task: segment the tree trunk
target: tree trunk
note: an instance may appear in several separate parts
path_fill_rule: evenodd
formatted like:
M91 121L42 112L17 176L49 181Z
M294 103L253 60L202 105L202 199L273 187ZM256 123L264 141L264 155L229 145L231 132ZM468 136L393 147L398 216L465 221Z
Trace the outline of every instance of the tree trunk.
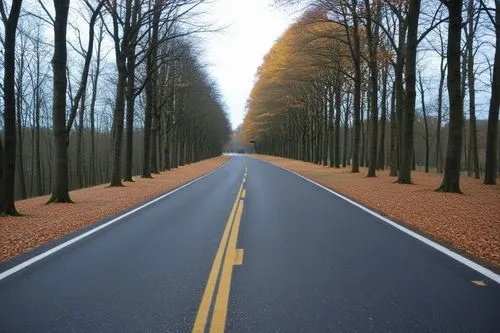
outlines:
M147 71L150 75L150 77L146 83L146 104L145 109L144 132L143 163L142 178L152 178L151 173L152 169L156 169L152 165L157 163L153 160L154 149L154 145L152 144L152 140L156 140L156 132L152 136L152 124L154 101L153 102L156 86L157 88L156 77L157 49L159 29L159 22L161 11L160 2L156 1L154 7L153 11L152 30L151 39L147 56Z
M389 176L394 177L398 177L398 145L397 126L396 105L395 107L396 99L396 87L393 81L393 87L391 99L390 127L390 171Z
M337 84L336 82L335 97L335 131L334 129L335 135L335 168L340 168L340 130L341 108L341 103L342 99L341 94L341 85L340 80L339 78Z
M463 134L462 137L463 157L462 159L464 163L461 166L461 170L467 170L467 175L470 176L472 175L472 169L470 168L469 157L467 146L467 130L471 130L465 126L466 115L464 111L463 116L463 123L462 130ZM462 59L461 63L462 67L461 78L461 96L464 97L466 92L467 82L467 50L463 48L462 55Z
M353 125L353 137L352 158L351 173L359 173L360 159L361 122L360 118L361 114L361 82L362 78L361 69L361 51L359 29L359 18L357 14L357 9L358 5L357 0L352 0L350 4L352 27L350 26L351 24L347 18L347 15L344 11L344 22L350 48L354 67L354 97L353 104L354 102Z
M406 91L404 103L403 128L402 126L403 143L401 147L401 161L400 170L398 178L398 183L411 184L411 175L413 155L413 133L414 123L416 94L415 90L416 74L415 76L417 46L418 28L418 24L420 8L420 0L411 0L409 4L408 19L408 34L406 46L406 78Z
M365 105L364 92L368 90L366 89L365 89L363 83L362 86L361 96L361 100L360 111L361 109L360 118L360 133L361 137L360 140L361 144L360 159L360 167L365 167L365 158L366 128L364 116L365 112ZM370 103L365 103L368 104Z
M343 146L343 162L342 167L346 167L348 163L348 149L347 151L348 145L348 139L349 119L349 105L350 103L348 102L344 112L344 125Z
M111 172L110 187L116 187L123 186L121 181L122 151L123 132L126 91L127 68L126 66L127 52L129 47L131 27L132 0L125 0L125 18L123 26L123 35L120 43L119 24L120 19L115 7L113 14L113 36L117 70L118 74L116 88L115 103L113 115L111 165Z
M429 133L427 115L425 101L425 93L420 72L419 73L419 87L421 102L423 116L425 129L425 172L428 173L429 171Z
M105 24L101 23L99 30L98 44L97 45L96 64L94 76L92 83L92 92L90 108L90 126L91 142L90 171L90 183L94 186L97 182L96 178L97 174L96 164L95 135L95 106L97 98L98 79L100 74L101 56L101 49L103 37L104 29L104 25Z
M437 191L461 193L460 186L460 170L462 147L463 119L463 101L461 89L461 77L460 58L461 52L460 45L461 41L462 9L462 0L451 1L447 4L449 13L448 44L447 56L448 62L448 76L447 80L450 109L448 144L443 180L441 185Z
M376 177L377 161L377 150L378 128L378 64L377 57L379 26L379 9L377 5L373 5L376 11L373 16L375 20L375 26L372 30L372 9L369 0L365 0L365 4L367 12L368 18L366 23L369 54L370 80L371 84L370 99L370 127L371 133L369 161L368 160L369 166L367 177Z
M439 174L443 172L442 164L441 137L442 110L442 105L444 85L445 75L446 75L447 63L445 65L445 59L446 58L442 57L440 67L440 78L438 90L438 98L437 113L436 136L436 169Z
M20 54L18 73L17 94L16 99L17 97L17 144L18 150L17 154L18 176L19 183L20 195L22 199L26 199L27 197L24 169L24 159L23 144L22 121L22 110L23 106L24 90L23 77L25 68L24 64L25 52L25 47L23 44Z
M329 151L328 157L329 163L329 167L334 167L336 161L335 158L335 142L334 123L334 93L333 88L331 85L328 90L328 106L329 110L328 123L328 133L329 131L328 137L329 145L328 143Z
M468 61L467 66L467 72L469 95L469 113L470 117L469 128L469 132L470 158L472 158L474 169L474 174L476 179L480 179L478 147L477 136L475 106L475 85L474 62L473 41L475 32L474 23L474 0L469 0L468 9L468 30L466 42L467 54Z
M111 156L112 158L112 164L110 186L115 187L123 186L121 182L121 163L122 141L124 122L125 94L126 78L125 62L124 59L121 61L117 61L118 72L117 89L115 101L115 107L113 117L113 121L112 150Z
M4 108L4 134L5 146L1 148L2 157L1 192L1 202L0 213L11 215L19 215L15 207L14 201L16 152L16 111L15 88L15 54L16 32L22 1L20 0L12 3L10 12L7 21L4 22L5 30L3 47L4 45L4 79L3 86ZM0 6L4 6L3 1Z
M132 20L129 35L127 54L127 63L126 68L127 72L126 95L126 134L125 157L124 181L129 182L133 182L132 175L133 151L133 139L135 104L135 82L136 56L137 35L139 31L138 22L140 11L140 3L138 0L134 0L134 5L132 13Z
M53 181L52 196L47 203L67 203L72 202L69 196L68 171L68 152L69 134L66 130L66 103L67 81L66 71L67 65L67 51L66 42L67 22L70 0L54 0L55 13L54 32L54 53L52 61L53 73L53 118L54 148Z
M40 52L39 48L40 40L36 40L35 44L36 60L36 85L34 93L35 95L35 119L34 138L35 144L34 151L35 165L34 182L36 182L36 189L35 194L40 197L43 194L44 190L42 183L43 176L42 174L41 163L42 165L40 150L40 116L41 106L40 87L41 83L40 76Z
M84 188L83 173L83 141L82 143L83 135L84 123L85 101L86 97L84 93L81 99L80 104L79 120L78 124L77 137L77 141L76 164L76 176L77 180L78 188Z
M496 20L496 44L491 92L488 121L487 138L485 164L485 173L484 184L491 185L496 184L497 172L497 153L496 149L498 133L498 123L500 99L500 18L500 2L496 0L495 22Z
M379 170L384 170L385 166L385 132L387 113L387 90L388 68L388 64L383 64L382 81L382 85L381 108L380 131L378 146L378 157L377 166Z
M396 105L397 139L397 146L396 144L397 152L396 156L398 173L400 174L403 144L403 125L404 103L404 97L405 93L404 86L403 77L406 55L405 56L406 51L405 44L407 32L407 26L406 22L400 20L399 25L398 47L396 53L397 57L394 72L395 77L394 82L396 99L395 100Z
M126 97L126 129L125 160L125 167L123 181L128 182L133 182L132 175L133 149L133 137L134 121L135 99L135 61L136 63L135 47L133 47L133 51L130 52L127 58L127 80Z

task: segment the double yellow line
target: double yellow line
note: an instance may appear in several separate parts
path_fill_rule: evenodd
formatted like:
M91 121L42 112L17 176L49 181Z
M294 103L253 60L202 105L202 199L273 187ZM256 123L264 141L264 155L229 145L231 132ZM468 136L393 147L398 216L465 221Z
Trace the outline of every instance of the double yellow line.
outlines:
M243 249L236 249L236 246L246 193L244 186L247 175L247 168L245 165L245 173L229 217L226 224L220 244L215 257L207 283L198 311L192 331L194 333L204 333L214 293L222 264L222 272L220 276L209 332L214 333L224 332L227 313L233 266L243 264Z

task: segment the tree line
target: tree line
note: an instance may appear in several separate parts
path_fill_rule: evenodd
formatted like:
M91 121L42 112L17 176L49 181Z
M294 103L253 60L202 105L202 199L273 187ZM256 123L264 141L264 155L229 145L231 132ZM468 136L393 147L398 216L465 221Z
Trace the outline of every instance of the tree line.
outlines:
M375 177L377 171L388 167L391 176L397 177L397 183L412 184L411 175L419 161L427 173L432 165L444 176L439 191L460 193L460 177L462 170L478 179L484 169L483 184L495 184L500 163L498 129L499 95L500 3L483 0L426 1L414 0L401 1L383 0L323 0L309 1L277 0L279 5L306 5L306 10L275 43L258 70L256 81L248 100L242 135L244 141L253 143L257 152L302 160L338 168L350 164L352 173L359 172L361 166L368 166L367 177ZM477 118L478 106L483 117L487 117L487 122Z
M39 0L0 0L0 12L4 29L0 33L3 49L0 60L3 77L2 93L3 97L0 148L0 214L18 215L14 200L51 193L48 203L71 202L69 190L109 182L109 186L123 186L123 182L131 182L134 174L150 179L157 173L219 155L232 131L217 85L208 73L197 44L200 34L212 32L214 28L202 21L205 0L57 0L50 2Z

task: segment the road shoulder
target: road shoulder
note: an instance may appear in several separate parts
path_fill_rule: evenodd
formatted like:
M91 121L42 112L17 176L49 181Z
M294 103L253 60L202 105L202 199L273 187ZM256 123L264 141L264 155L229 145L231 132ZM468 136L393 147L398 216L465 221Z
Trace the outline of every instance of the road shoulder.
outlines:
M75 204L65 204L45 205L48 195L15 202L23 217L0 217L0 263L4 266L7 261L29 251L40 247L43 248L59 239L65 239L74 234L83 231L99 222L105 223L112 216L123 214L137 206L175 189L187 183L219 168L229 161L230 157L226 156L221 156L182 167L155 175L153 179L143 179L139 177L134 177L134 183L125 183L125 187L115 188L109 188L106 184L73 191L70 194Z

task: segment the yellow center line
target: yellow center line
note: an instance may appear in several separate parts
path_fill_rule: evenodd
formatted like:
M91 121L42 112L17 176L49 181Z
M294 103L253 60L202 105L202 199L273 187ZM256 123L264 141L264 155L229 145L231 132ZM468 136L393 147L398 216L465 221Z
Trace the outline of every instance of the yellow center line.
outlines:
M230 247L226 247L231 230L231 238L229 242L234 238L234 229L233 225L237 222L239 229L239 221L243 207L243 201L240 199L243 191L244 179L241 184L230 214L228 219L213 263L202 299L198 311L192 331L194 333L201 333L205 332L205 327L207 323L208 316L219 274L224 253L226 252L224 263L224 266L230 256L233 264L235 260L235 248ZM221 284L219 284L218 295L221 291Z
M228 246L224 260L224 263L213 313L210 329L210 333L220 333L224 332L229 298L229 294L231 283L233 267L234 264L240 262L236 256L237 252L236 245L239 229L241 219L244 205L243 200L240 200L240 204L238 207Z

